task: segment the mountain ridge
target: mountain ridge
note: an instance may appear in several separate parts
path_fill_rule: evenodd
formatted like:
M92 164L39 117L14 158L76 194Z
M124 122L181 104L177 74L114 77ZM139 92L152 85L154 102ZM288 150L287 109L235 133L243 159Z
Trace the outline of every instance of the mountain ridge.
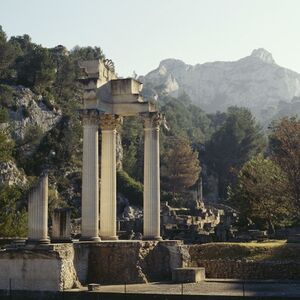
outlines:
M224 111L230 106L235 105L248 107L259 120L270 119L278 112L278 106L280 102L291 103L292 99L300 96L300 74L284 67L277 65L271 53L261 47L253 50L250 55L235 61L223 61L209 62L193 65L185 64L182 60L170 58L162 60L157 68L140 78L145 86L144 90L146 97L158 98L162 95L178 96L183 93L188 94L193 102L208 112Z

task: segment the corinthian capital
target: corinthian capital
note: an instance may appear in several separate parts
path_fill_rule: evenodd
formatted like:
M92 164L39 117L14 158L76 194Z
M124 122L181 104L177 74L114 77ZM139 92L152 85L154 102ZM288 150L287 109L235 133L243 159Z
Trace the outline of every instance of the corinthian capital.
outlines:
M100 118L100 125L102 130L116 130L121 125L122 121L122 117L117 115L107 114L102 114Z
M150 128L154 128L158 129L161 124L163 120L163 115L161 113L155 112L150 112L150 113L142 115L144 119L144 127L145 129Z
M84 109L79 112L81 112L81 116L83 124L84 125L99 125L99 111L96 109Z

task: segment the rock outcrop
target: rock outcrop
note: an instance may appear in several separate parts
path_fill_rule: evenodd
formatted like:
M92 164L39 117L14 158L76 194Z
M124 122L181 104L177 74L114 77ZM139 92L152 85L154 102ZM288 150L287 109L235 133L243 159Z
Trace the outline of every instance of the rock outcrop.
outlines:
M39 127L43 133L48 131L55 126L55 125L60 119L62 114L60 110L55 109L55 107L47 107L45 99L40 95L35 95L30 89L20 86L14 86L14 107L9 109L9 114L12 127L13 125L13 130L12 135L14 139L21 140L25 138L26 130L30 127Z
M24 173L18 169L15 163L11 161L7 161L9 162L4 162L0 163L0 185L2 184L6 184L10 186L13 185L17 185L22 186L24 185L28 182Z

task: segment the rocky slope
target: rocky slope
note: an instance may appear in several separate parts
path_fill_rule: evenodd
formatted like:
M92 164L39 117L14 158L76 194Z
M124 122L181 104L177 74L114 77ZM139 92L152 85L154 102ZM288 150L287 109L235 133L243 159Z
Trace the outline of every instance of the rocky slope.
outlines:
M60 110L56 110L55 108L48 108L42 96L34 94L30 89L20 86L14 86L14 100L15 106L9 110L9 115L11 124L9 125L13 126L13 130L12 134L14 139L21 140L25 137L26 131L29 127L34 127L38 126L43 134L48 131L60 120L62 114Z
M265 121L275 116L282 108L282 106L290 104L293 98L297 100L300 95L300 74L277 65L269 52L263 49L256 49L248 56L237 61L227 62L221 61L198 64L194 66L186 64L182 61L174 59L168 59L161 61L159 67L140 79L144 82L144 92L147 97L157 98L162 94L166 95L177 96L182 93L186 93L190 96L192 101L208 112L225 111L230 105L245 106L250 108L257 118Z

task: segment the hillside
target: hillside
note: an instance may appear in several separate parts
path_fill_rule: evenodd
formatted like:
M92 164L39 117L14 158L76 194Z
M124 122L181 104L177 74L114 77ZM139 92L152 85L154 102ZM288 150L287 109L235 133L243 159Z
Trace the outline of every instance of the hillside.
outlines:
M145 76L140 78L145 84L144 92L146 96L156 98L162 95L167 95L175 96L185 93L189 95L193 103L199 106L207 112L212 113L219 111L223 112L230 106L234 105L248 107L257 118L265 123L274 117L286 115L291 111L291 102L294 109L293 113L300 113L299 101L296 97L300 97L300 74L285 68L277 65L271 54L264 49L254 49L251 55L236 61L228 62L217 61L194 65L194 66L186 64L182 61L174 59L167 59L162 61L157 69L150 72Z

